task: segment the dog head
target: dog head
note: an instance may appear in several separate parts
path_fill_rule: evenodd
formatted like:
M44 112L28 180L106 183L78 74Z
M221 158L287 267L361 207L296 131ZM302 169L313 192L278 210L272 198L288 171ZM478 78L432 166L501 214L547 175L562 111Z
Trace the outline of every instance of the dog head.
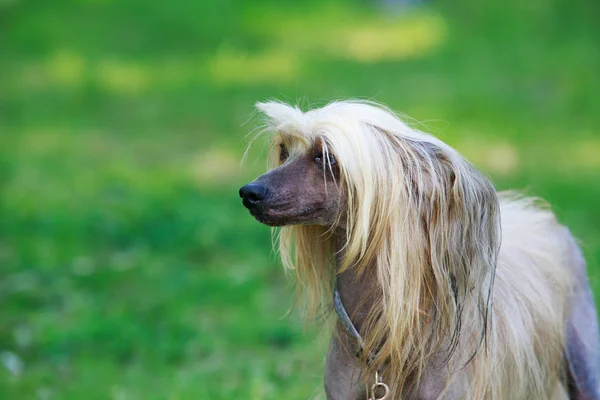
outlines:
M289 133L281 132L273 138L271 161L276 167L240 189L239 193L244 205L259 222L272 226L279 226L296 224L330 226L337 223L344 203L343 188L340 184L340 171L336 157L325 140L317 137L313 138L299 137Z

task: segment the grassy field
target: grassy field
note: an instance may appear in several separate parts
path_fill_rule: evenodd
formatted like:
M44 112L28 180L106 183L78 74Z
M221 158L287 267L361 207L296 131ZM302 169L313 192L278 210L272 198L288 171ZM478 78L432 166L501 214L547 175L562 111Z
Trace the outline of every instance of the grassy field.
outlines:
M257 145L243 168L238 165L247 142L244 135L254 127L253 103L274 97L306 107L342 97L377 99L406 114L455 147L491 175L500 189L517 188L546 199L581 241L588 260L592 283L600 297L600 44L599 9L593 2L539 1L456 2L451 7L435 3L408 10L379 12L368 2L325 1L196 1L146 2L138 0L38 1L0 0L0 399L307 399L320 395L326 331L304 324L296 311L285 317L294 293L272 252L268 229L255 222L241 206L236 190L265 168L264 153Z

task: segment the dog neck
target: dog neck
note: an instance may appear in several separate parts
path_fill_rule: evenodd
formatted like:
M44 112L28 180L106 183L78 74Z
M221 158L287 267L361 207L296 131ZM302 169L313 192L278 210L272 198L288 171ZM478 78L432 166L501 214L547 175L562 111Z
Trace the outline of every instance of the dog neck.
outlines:
M341 230L335 233L336 267L336 284L343 306L355 327L360 333L364 322L372 306L372 298L375 292L376 281L375 276L375 268L367 267L365 272L359 275L353 265L341 272L340 267L344 254L343 244L345 243L346 233Z

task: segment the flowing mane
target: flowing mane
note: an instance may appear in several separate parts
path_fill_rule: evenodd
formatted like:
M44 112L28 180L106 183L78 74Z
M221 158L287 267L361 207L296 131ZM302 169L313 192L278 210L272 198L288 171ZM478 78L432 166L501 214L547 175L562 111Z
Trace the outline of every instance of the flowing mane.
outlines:
M323 108L306 112L280 103L259 103L258 107L266 116L267 130L272 133L272 166L278 165L276 148L283 142L292 154L306 152L312 143L319 142L325 152L334 153L341 172L337 183L345 188L347 199L344 226L345 235L339 265L335 265L335 246L331 229L312 225L284 226L279 233L279 249L284 266L296 272L299 291L308 295L308 316L314 316L321 307L331 308L331 289L336 275L354 267L360 275L374 268L377 280L371 311L361 332L368 351L376 355L375 365L386 365L386 376L399 378L390 383L394 391L406 391L423 373L431 355L445 349L449 360L461 337L469 337L472 342L469 357L474 357L486 337L492 289L500 241L498 198L492 184L453 149L434 137L411 128L390 111L374 103L351 101L331 103Z

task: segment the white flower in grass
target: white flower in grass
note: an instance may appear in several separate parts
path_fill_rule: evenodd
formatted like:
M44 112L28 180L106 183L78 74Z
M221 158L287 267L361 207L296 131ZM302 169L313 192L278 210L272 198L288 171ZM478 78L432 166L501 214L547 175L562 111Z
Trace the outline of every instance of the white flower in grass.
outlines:
M0 361L2 364L13 376L18 377L22 374L24 367L24 363L20 357L16 354L12 352L8 351L4 351L0 353Z

